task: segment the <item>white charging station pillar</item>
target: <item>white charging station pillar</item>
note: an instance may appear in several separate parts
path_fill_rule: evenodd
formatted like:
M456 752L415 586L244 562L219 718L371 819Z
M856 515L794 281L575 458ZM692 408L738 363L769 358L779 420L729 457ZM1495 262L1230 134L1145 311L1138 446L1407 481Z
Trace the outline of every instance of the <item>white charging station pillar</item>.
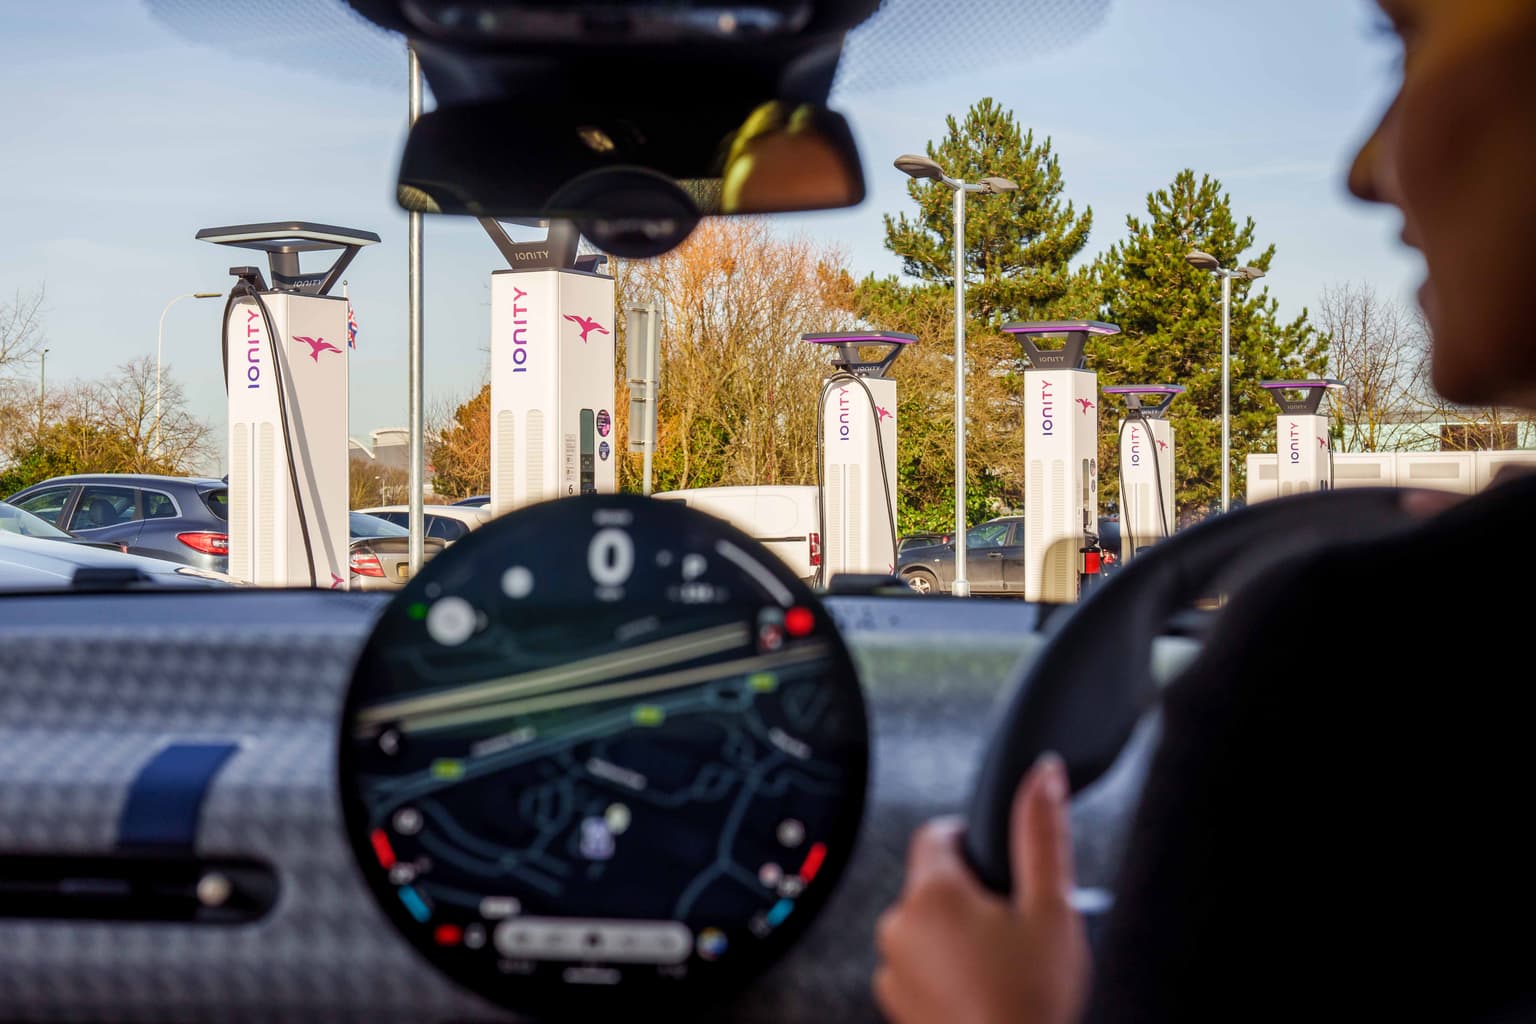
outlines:
M907 334L863 331L805 335L803 341L831 348L834 373L824 381L821 397L821 478L824 521L819 526L822 542L821 582L828 582L835 574L894 574L896 558L894 530L897 505L897 382L887 374L898 355L917 338ZM884 348L881 359L862 359L860 349Z
M1340 386L1340 381L1328 379L1265 381L1261 385L1274 397L1281 411L1277 419L1277 492L1280 497L1310 491L1330 489L1333 485L1333 463L1329 437L1329 416L1319 412L1322 399L1331 388Z
M224 326L228 423L228 573L236 579L258 585L347 589L350 577L348 301L329 293L361 247L380 241L370 232L304 222L279 222L201 229L198 240L267 252L272 279L270 289L256 266L230 268L237 279ZM300 273L300 252L341 250L334 263L323 272Z
M566 222L554 222L545 241L514 243L497 220L482 217L481 222L512 268L493 272L491 284L490 477L491 510L494 516L537 502L588 493L613 493L616 489L617 438L614 432L615 364L615 279L598 271L606 256L577 256L579 234Z
M1169 536L1175 528L1176 518L1174 495L1174 430L1165 415L1174 398L1187 389L1174 385L1129 385L1103 388L1104 393L1124 396L1131 414L1123 421L1120 432L1120 486L1121 560L1128 560L1141 550Z
M1020 342L1031 367L1024 372L1026 538L1025 542L1024 599L1056 603L1075 602L1079 595L1088 535L1097 535L1098 486L1097 481L1098 392L1096 374L1086 369L1085 347L1090 336L1119 334L1117 326L1093 321L1012 322L1003 328ZM1061 335L1066 339L1061 349L1040 349L1036 339Z

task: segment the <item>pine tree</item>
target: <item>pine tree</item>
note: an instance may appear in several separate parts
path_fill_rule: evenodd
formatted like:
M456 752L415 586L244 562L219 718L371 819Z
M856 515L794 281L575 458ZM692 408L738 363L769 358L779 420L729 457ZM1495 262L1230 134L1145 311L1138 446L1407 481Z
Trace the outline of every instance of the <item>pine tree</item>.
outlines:
M1276 247L1256 249L1253 219L1238 223L1219 181L1185 169L1170 185L1147 196L1147 219L1127 217L1128 236L1098 260L1092 275L1103 299L1102 318L1121 327L1122 334L1090 343L1088 364L1099 372L1099 385L1168 383L1186 386L1188 393L1175 399L1169 414L1176 433L1176 498L1182 520L1219 507L1221 410L1221 279L1189 265L1185 257L1190 250L1204 250L1229 269L1248 264L1268 272ZM1234 506L1245 494L1245 456L1250 452L1272 451L1276 407L1260 385L1261 380L1323 374L1327 359L1326 343L1309 323L1306 310L1288 324L1279 321L1276 302L1259 283L1236 279L1232 282L1231 327L1231 490ZM1118 495L1118 443L1115 426L1125 407L1118 401L1105 403L1100 417L1100 501L1112 506Z
M1018 345L999 329L1008 321L1056 316L1058 305L1081 290L1068 264L1086 246L1092 222L1091 209L1079 213L1063 197L1063 175L1050 143L1020 129L1012 113L987 97L971 107L962 122L947 117L945 137L925 150L949 175L972 183L990 175L1008 178L1020 186L1016 192L969 195L965 206L968 515L972 523L1021 502L1023 457ZM895 364L901 386L900 483L903 531L953 526L953 267L953 192L941 183L912 180L907 191L917 205L916 215L885 216L886 247L902 259L904 273L920 283L908 286L894 278L866 279L855 293L855 312L872 327L916 333L922 342Z

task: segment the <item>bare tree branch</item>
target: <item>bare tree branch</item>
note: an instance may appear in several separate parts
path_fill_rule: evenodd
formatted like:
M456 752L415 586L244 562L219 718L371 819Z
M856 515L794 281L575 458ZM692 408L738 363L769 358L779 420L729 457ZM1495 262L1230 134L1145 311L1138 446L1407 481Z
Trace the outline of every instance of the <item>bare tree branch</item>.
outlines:
M45 338L42 319L42 305L44 298L44 288L40 286L29 294L18 291L11 302L0 304L0 384L9 381L18 369L33 362L41 350Z

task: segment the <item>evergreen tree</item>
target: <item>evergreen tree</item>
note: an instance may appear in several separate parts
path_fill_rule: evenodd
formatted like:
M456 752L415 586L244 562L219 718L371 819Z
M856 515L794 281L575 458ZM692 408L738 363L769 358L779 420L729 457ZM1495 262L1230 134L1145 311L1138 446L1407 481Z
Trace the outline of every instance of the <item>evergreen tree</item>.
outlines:
M1012 114L987 97L971 107L963 121L947 117L945 136L925 150L949 175L972 183L990 175L1008 178L1020 186L1017 192L969 195L965 209L968 518L972 524L1022 501L1023 455L1018 345L999 329L1008 321L1056 316L1060 304L1081 292L1080 283L1068 265L1087 243L1093 215L1063 200L1064 179L1050 141L1021 130ZM916 215L885 216L886 247L902 258L904 272L920 282L911 286L892 278L868 278L855 290L854 311L869 326L917 334L921 343L895 363L901 387L900 482L902 531L953 527L954 193L940 182L911 181L907 191L917 205Z
M1189 265L1185 257L1192 249L1210 253L1227 269L1249 264L1268 272L1276 247L1256 249L1254 222L1250 217L1239 224L1219 181L1185 169L1170 185L1147 196L1147 218L1127 217L1128 236L1103 255L1093 269L1094 286L1102 296L1101 318L1120 326L1122 334L1090 342L1089 365L1098 371L1100 385L1169 383L1187 386L1188 393L1175 399L1169 414L1176 433L1176 498L1182 520L1219 507L1221 411L1221 279ZM1327 363L1326 343L1308 322L1307 312L1284 324L1265 286L1237 278L1231 284L1231 492L1235 506L1245 494L1245 456L1250 452L1272 451L1276 406L1259 385L1263 379L1321 376ZM1118 440L1115 427L1125 407L1115 400L1101 406L1100 499L1109 508L1118 500Z

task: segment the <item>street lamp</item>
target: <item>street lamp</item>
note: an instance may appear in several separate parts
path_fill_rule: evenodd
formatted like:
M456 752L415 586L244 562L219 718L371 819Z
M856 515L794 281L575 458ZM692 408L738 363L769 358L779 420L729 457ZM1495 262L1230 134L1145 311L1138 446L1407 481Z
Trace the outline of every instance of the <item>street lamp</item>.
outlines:
M40 437L44 427L44 423L46 399L46 356L51 349L46 347L42 349L40 361L40 388L38 430Z
M964 199L967 193L994 194L1018 190L1017 184L1004 177L985 177L971 184L949 177L935 160L922 155L905 154L893 161L896 168L916 180L934 180L954 191L955 389L955 567L952 593L959 597L970 596L970 587L967 575L967 545L964 374L964 346L965 306L964 295L965 261Z
M166 315L174 304L186 298L201 299L222 297L220 292L203 292L179 295L168 302L162 311L157 332L156 385L156 400L154 424L154 450L158 457L161 444L162 382L161 368L162 364L163 336L163 326Z
M1229 511L1230 497L1230 322L1231 284L1233 277L1252 281L1266 276L1264 271L1249 264L1234 270L1223 268L1219 260L1211 254L1198 250L1191 250L1185 260L1197 269L1217 274L1222 279L1222 430L1221 453L1221 509L1223 513Z

